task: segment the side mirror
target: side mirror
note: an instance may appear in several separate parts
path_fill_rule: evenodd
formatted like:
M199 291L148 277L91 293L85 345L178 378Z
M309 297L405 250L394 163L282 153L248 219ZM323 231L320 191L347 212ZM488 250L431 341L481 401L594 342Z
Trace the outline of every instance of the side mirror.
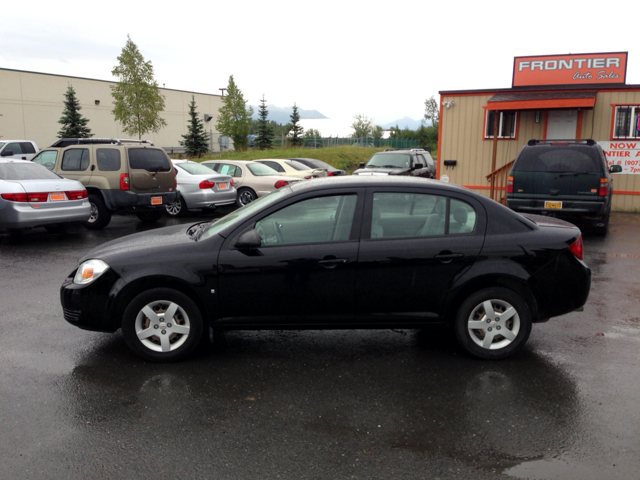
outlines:
M260 237L258 233L255 229L250 229L252 230L247 231L240 235L235 244L234 247L240 249L245 249L256 248L260 247L262 243Z
M415 165L414 163L414 169L423 169L424 167L424 165L420 163L416 163Z
M359 164L359 168L365 168L365 164L364 162L360 162Z
M10 150L4 149L0 154L0 156L4 157L9 156L13 156L14 154L12 150Z
M609 172L612 173L618 173L622 172L622 166L620 165L613 165L609 168Z

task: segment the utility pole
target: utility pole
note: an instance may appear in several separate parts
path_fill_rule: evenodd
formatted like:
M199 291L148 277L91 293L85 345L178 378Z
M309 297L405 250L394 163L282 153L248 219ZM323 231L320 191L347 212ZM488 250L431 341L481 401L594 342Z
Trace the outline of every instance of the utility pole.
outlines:
M224 88L219 88L219 89L222 93L222 97L224 97L224 92L228 89Z

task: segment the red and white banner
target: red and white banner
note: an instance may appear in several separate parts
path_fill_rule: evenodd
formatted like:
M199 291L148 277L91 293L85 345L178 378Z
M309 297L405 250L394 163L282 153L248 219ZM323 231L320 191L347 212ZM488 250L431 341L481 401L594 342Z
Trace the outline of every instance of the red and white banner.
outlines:
M597 141L597 143L604 150L609 166L618 165L622 166L622 174L640 174L640 139L635 140Z

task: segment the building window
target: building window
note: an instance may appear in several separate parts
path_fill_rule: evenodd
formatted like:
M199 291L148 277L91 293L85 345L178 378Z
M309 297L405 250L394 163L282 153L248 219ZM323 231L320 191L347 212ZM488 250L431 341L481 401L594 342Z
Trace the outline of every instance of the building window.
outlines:
M614 123L613 138L639 138L640 134L637 129L638 125L638 118L640 115L640 106L617 106L615 110L615 118Z
M517 112L513 111L507 111L503 112L499 112L498 121L498 138L516 138L516 132ZM494 121L496 117L496 112L492 111L486 111L485 134L485 139L493 138L494 130Z

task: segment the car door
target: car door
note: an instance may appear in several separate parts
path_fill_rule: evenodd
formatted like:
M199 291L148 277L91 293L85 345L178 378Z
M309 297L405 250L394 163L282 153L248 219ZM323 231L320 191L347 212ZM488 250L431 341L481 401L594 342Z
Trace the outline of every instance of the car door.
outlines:
M90 152L89 148L75 147L63 150L61 154L60 165L56 165L55 172L66 178L80 181L84 185L89 185L92 174L92 170L90 167Z
M446 294L456 280L474 263L483 246L486 218L483 207L473 198L433 189L405 190L379 188L369 190L365 210L361 244L358 258L357 303L357 321L367 323L397 323L408 324L437 320L441 315Z
M364 197L363 189L345 190L301 195L276 206L245 224L228 237L219 254L219 293L222 322L245 326L292 326L312 327L353 321L355 311L355 289L358 247L358 234ZM234 245L241 234L254 228L261 238L261 246L256 249L238 249Z

